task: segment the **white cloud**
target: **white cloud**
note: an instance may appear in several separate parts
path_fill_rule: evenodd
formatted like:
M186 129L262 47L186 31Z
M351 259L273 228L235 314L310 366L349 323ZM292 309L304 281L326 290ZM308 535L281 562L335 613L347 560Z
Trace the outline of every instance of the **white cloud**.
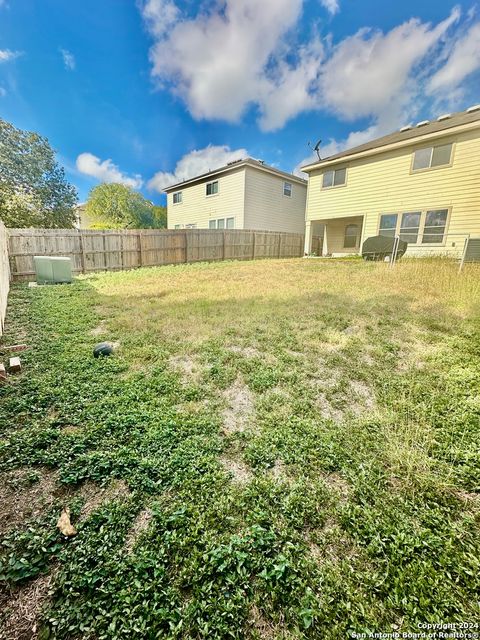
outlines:
M76 166L79 171L84 174L95 178L102 182L115 183L120 183L135 189L139 189L143 185L143 181L140 175L129 176L121 172L119 168L109 159L102 161L96 156L90 153L85 152L78 156L76 162Z
M333 15L339 11L339 4L338 0L320 0L322 4L327 11Z
M5 88L4 87L0 87L0 97L5 97L7 94L7 92Z
M245 158L249 155L246 149L231 150L229 146L216 146L210 145L200 150L194 150L182 157L177 163L173 173L167 172L158 172L152 177L148 183L148 187L153 190L160 192L165 188L176 183L208 172L223 166L230 162Z
M173 0L146 0L141 6L142 14L155 41L150 53L153 75L160 84L166 84L185 101L190 112L196 119L221 119L237 123L248 107L256 103L261 111L260 124L263 129L269 130L282 126L288 118L311 106L310 86L318 73L322 51L318 42L307 43L297 54L297 47L288 46L289 39L301 16L304 0L225 0L220 5L214 4L210 11L202 9L194 19L183 16ZM294 88L294 100L285 100L285 94Z
M373 116L378 117L388 117L388 112L392 111L394 120L410 101L417 90L421 74L414 78L412 74L419 63L423 61L427 54L445 35L447 31L460 17L459 9L455 8L449 17L434 27L413 18L385 34L367 29L362 29L353 36L347 38L334 48L331 55L323 67L320 86L322 103L342 117L348 119Z
M75 70L76 65L76 61L74 56L72 53L65 49L60 49L60 52L62 56L64 65L66 69L71 71Z
M307 111L328 111L348 120L367 118L383 133L412 118L425 107L430 79L432 86L444 86L450 76L463 80L478 65L478 21L463 39L464 25L476 20L472 10L460 24L460 9L455 7L447 18L437 24L425 23L418 19L411 19L386 32L365 28L333 45L331 34L322 40L315 32L303 43L299 42L298 33L306 0L206 0L194 16L183 11L179 0L137 0L145 21L154 41L150 54L152 74L159 86L168 89L182 99L194 118L238 122L250 107L257 108L260 129L267 131L281 128L289 120ZM339 10L338 0L318 0L332 14ZM446 68L436 74L442 64Z
M480 68L480 23L478 22L471 26L464 36L459 38L454 45L451 53L446 62L433 76L428 83L427 88L430 93L436 93L445 90L449 90L457 88L466 77Z
M5 50L0 49L0 63L10 61L20 56L21 52L17 51L13 51L8 49L3 49Z

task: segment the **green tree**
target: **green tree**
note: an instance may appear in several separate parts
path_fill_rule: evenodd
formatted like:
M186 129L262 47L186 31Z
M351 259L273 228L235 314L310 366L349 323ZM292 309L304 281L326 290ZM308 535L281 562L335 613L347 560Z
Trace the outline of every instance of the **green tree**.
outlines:
M103 183L93 188L90 192L86 205L86 215L96 222L92 226L105 228L107 225L111 228L153 228L166 226L166 216L160 210L165 208L155 206L140 193L123 184L111 183Z
M154 228L167 228L167 207L158 205L154 205L153 208Z
M36 133L21 130L0 118L0 217L7 227L34 227L55 228L72 227L75 220L74 208L78 199L75 187L66 181L64 170L55 160L55 154L47 139Z

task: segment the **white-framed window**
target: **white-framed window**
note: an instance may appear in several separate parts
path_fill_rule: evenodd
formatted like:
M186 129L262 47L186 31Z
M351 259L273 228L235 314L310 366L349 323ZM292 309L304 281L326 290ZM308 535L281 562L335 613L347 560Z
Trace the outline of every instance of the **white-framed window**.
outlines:
M433 210L414 211L406 212L399 214L395 213L381 214L379 222L379 235L393 237L399 235L401 239L413 245L426 244L443 244L445 237L449 214L449 209L431 209Z
M426 212L422 240L422 244L442 244L443 242L448 216L448 209L442 209L440 210L431 210Z
M209 229L235 229L235 219L236 218L232 217L227 218L213 219L209 221Z
M402 214L400 225L400 239L409 243L410 244L417 244L421 220L421 212L407 212Z
M383 214L380 216L379 235L393 237L396 235L396 231L398 218L398 214Z
M288 197L292 197L292 183L288 182L284 182L283 185L283 195Z
M358 224L349 224L345 226L344 244L344 248L356 248L358 243L359 238L360 228Z
M443 145L435 146L418 149L414 152L413 156L412 171L416 171L421 170L449 166L451 163L453 143Z
M346 168L338 169L327 171L323 174L322 188L328 188L340 186L344 186L346 183Z
M210 182L206 184L206 196L210 196L218 194L219 188L218 180L213 182Z
M177 192L173 193L173 204L178 204L182 203L182 191Z

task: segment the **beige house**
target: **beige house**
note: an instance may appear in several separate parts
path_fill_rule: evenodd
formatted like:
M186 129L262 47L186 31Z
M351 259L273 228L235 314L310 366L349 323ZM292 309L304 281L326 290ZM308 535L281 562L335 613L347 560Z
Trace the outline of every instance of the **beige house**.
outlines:
M307 184L305 180L272 167L251 158L234 162L215 170L171 186L166 189L167 201L168 229L194 228L203 229L243 229L293 232L303 234L305 229L305 211Z
M461 255L467 237L480 237L480 104L460 113L444 115L433 121L424 121L404 127L399 131L303 167L309 177L307 201L305 253L311 253L312 236L323 236L323 255L359 254L363 240L376 235L399 236L409 243L407 253L412 255L445 254L455 256Z

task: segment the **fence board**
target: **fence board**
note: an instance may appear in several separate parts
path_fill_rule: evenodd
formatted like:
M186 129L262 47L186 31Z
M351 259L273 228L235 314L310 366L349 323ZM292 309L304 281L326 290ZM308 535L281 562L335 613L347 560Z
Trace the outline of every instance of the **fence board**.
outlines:
M0 337L3 333L9 288L10 278L10 270L8 256L8 249L7 230L0 220Z
M189 262L214 261L229 259L248 260L262 258L283 258L303 256L304 236L300 234L266 231L240 230L199 230L195 229L169 230L146 229L140 230L84 230L62 229L8 229L8 237L11 275L16 280L29 280L34 276L33 255L67 256L71 258L74 273L88 273L96 271L109 271Z

